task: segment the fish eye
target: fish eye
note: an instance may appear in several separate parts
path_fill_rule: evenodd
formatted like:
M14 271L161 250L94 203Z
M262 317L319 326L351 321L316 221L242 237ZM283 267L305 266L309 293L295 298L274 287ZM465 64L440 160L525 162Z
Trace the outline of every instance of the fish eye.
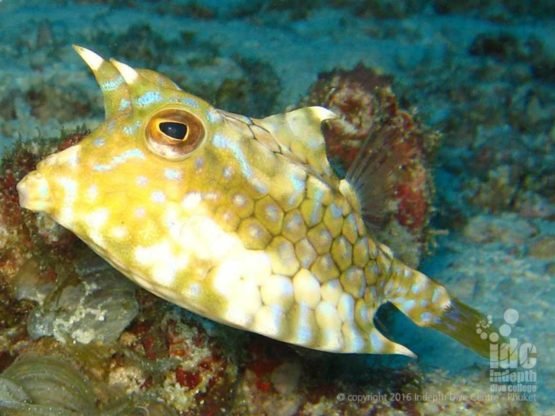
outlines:
M186 124L182 123L174 122L166 122L168 121L159 123L159 128L161 132L174 139L179 140L184 140L187 134L188 129Z
M202 143L205 133L205 129L203 124L198 117L189 112L176 109L167 109L159 112L152 116L147 125L146 130L146 142L149 149L156 154L167 159L174 160L181 160L185 158Z

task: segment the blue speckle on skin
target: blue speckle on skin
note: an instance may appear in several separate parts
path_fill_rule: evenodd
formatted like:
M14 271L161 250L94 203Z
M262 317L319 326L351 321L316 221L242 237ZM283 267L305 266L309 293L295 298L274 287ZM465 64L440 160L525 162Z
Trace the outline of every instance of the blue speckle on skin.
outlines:
M380 336L380 334L374 331L370 334L370 339L371 345L376 353L382 350L384 346L384 343Z
M96 164L93 166L93 170L98 172L102 172L109 171L113 169L113 166L110 164Z
M269 193L268 192L268 188L259 178L253 177L251 179L251 183L257 191L263 194Z
M301 346L309 342L312 338L312 329L308 326L302 326L297 329L297 340Z
M153 202L161 203L165 202L166 198L166 196L163 192L159 191L155 191L151 194L151 198Z
M176 169L166 168L164 171L164 175L167 179L172 180L178 180L182 178L182 173Z
M342 215L342 210L339 206L334 203L333 202L330 206L331 212L333 217L336 218L340 218Z
M305 183L302 177L297 175L293 175L289 178L293 186L294 191L292 192L290 197L289 199L289 203L293 204L297 198L298 194L304 192Z
M159 102L163 99L162 98L159 92L154 91L150 91L145 93L136 99L136 104L142 107L148 106Z
M321 201L324 195L324 190L320 188L316 189L315 188L315 193L310 197L319 204L320 204Z
M148 184L149 180L144 176L139 176L138 178L137 176L136 183L139 185L143 186L147 184Z
M421 321L425 323L428 323L432 321L433 319L433 315L429 312L423 312L420 316Z
M404 301L402 305L403 308L405 313L411 310L415 305L415 301L411 299L411 300Z
M133 135L136 131L140 124L140 121L138 121L131 125L127 125L123 127L123 133L127 135Z
M182 103L183 103L193 108L197 109L200 107L198 101L193 98L189 97L185 97L187 98L182 99Z
M214 146L224 149L228 149L233 155L239 164L242 172L244 176L250 178L252 174L251 168L244 155L243 151L240 146L237 142L225 137L220 134L215 134L213 137L213 142Z
M119 76L113 80L107 81L101 84L101 90L105 92L107 92L115 90L122 84L124 80L122 76Z
M93 145L96 147L100 147L104 146L105 142L105 139L101 137L98 138L97 138L93 141Z
M201 157L197 157L195 160L195 169L198 171L202 169L204 165L204 159Z
M121 99L120 102L119 106L119 110L124 110L130 107L130 101L126 99Z
M208 120L212 123L215 123L220 121L222 117L221 116L216 110L212 109L208 111L207 116Z
M136 158L143 159L145 158L144 153L139 149L131 149L123 152L119 155L114 156L110 162L106 164L96 164L92 167L94 171L102 172L111 170L117 166L122 164L128 160L132 158Z
M139 149L131 149L126 151L125 151L120 154L113 157L112 162L116 164L120 164L128 160L128 159L135 158L144 159L144 153Z

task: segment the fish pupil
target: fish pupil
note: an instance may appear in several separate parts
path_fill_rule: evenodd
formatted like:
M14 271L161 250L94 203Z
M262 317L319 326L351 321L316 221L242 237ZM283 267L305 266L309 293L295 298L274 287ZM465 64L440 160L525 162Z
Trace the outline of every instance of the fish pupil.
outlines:
M187 131L187 127L185 124L176 122L162 122L159 126L160 130L165 134L170 137L177 140L182 140L186 137Z

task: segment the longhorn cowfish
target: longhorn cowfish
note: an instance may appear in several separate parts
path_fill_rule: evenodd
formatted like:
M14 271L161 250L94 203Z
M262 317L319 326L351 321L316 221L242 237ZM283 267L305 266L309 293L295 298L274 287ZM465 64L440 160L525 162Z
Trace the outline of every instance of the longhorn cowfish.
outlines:
M186 92L165 76L151 70L136 69L115 60L106 60L86 48L74 48L92 70L103 92L106 120L79 143L46 158L18 184L21 207L45 213L70 230L127 277L149 291L177 305L218 322L305 347L332 352L414 355L409 349L385 337L378 329L373 318L379 306L389 301L419 326L436 328L486 356L489 344L475 332L484 316L449 295L444 286L397 260L390 249L373 238L364 222L362 212L367 158L356 160L344 179L338 178L328 162L321 124L337 116L323 107L309 107L258 119L223 111Z

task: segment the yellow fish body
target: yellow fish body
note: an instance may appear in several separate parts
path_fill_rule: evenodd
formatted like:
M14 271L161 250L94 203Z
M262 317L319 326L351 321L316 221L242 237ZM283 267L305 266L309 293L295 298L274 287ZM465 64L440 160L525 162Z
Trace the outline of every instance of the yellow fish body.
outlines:
M164 76L150 70L136 70L115 60L107 61L88 49L74 47L94 73L104 94L106 121L80 143L46 158L18 184L21 206L36 211L43 211L72 231L121 272L146 289L174 303L213 320L301 346L333 352L356 352L413 355L408 349L384 337L374 325L373 316L381 304L390 301L418 325L435 327L482 353L487 353L487 344L474 332L482 315L449 296L445 287L396 260L389 249L373 240L362 219L361 204L351 178L363 176L364 168L361 161L345 179L339 179L329 166L320 124L335 115L322 107L304 108L259 120L218 110L199 98L186 93Z

